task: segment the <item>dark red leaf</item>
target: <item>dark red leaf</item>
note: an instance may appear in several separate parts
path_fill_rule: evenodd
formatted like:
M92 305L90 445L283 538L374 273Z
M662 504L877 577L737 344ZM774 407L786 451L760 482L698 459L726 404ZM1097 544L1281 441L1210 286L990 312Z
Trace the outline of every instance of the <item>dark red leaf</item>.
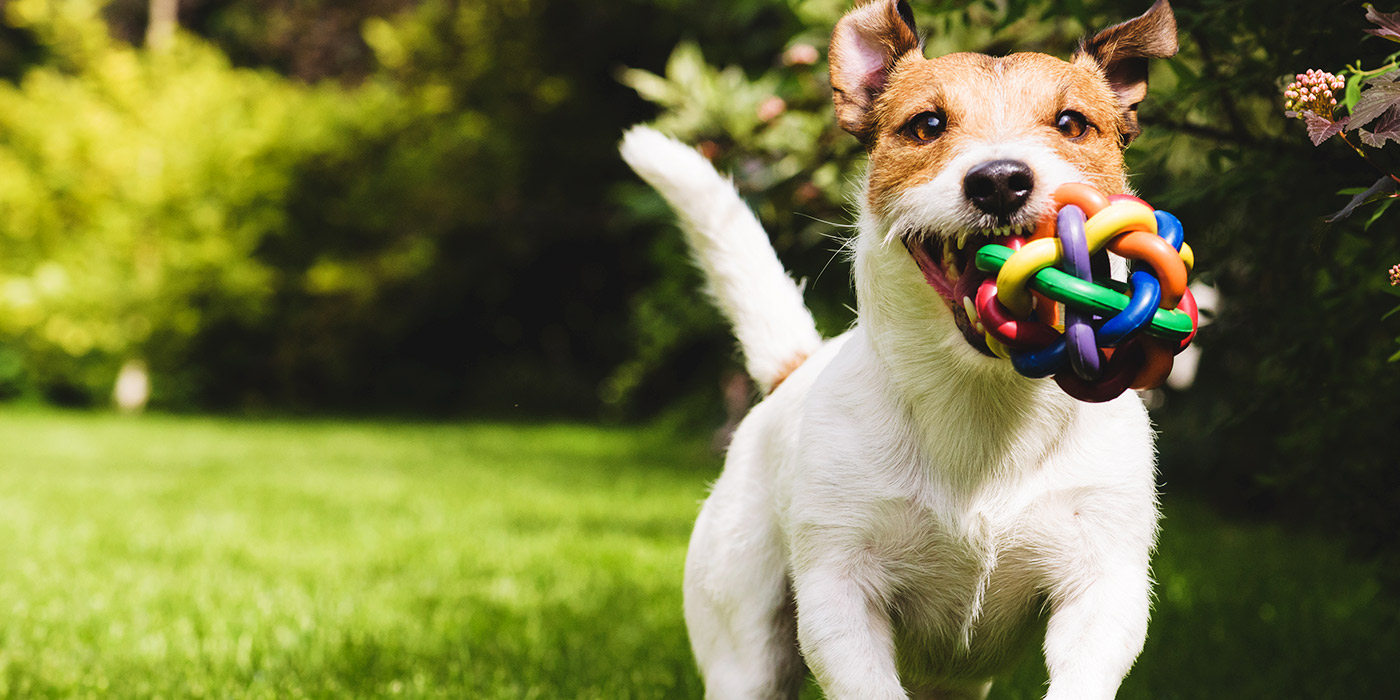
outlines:
M1366 19L1377 25L1380 29L1366 29L1365 32L1394 41L1400 42L1400 13L1379 13L1372 5L1367 5Z
M1362 91L1359 99L1351 111L1351 116L1347 129L1354 130L1364 127L1379 117L1385 112L1400 103L1400 83L1384 82L1372 82Z
M1360 131L1362 143L1375 148L1382 148L1388 140L1400 142L1400 107L1392 107L1382 114L1369 132L1364 130Z
M1309 136L1315 146L1319 145L1326 140L1339 133L1347 126L1349 118L1345 117L1336 121L1329 120L1311 111L1303 112L1303 117L1306 123Z

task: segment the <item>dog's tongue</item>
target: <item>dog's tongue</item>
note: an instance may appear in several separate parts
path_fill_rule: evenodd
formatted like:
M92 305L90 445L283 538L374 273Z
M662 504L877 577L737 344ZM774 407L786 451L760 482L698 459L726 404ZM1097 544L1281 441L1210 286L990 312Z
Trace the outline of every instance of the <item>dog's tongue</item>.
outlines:
M964 298L975 298L976 291L986 275L975 267L976 252L984 244L980 243L971 243L960 254L961 262L954 271L946 269L942 262L931 257L925 247L921 245L910 246L910 250L927 282L953 305L960 305ZM1023 245L1024 239L1018 236L1005 235L992 237L986 242L1006 246L1016 250Z
M954 286L947 277L939 261L934 260L929 254L924 245L914 244L908 246L911 254L922 273L927 283L931 286L941 295L949 299L953 299Z

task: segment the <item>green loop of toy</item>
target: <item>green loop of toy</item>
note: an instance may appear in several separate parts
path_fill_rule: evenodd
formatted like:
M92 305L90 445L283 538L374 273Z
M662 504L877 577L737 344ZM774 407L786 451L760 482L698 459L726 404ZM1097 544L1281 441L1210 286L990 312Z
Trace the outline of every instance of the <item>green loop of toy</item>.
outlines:
M1029 288L1051 299L1079 310L1107 317L1123 311L1129 303L1129 297L1110 288L1082 280L1053 267L1046 267L1036 272L1029 282ZM1179 310L1158 309L1143 332L1162 339L1179 341L1191 334L1193 327L1189 314ZM980 248L975 258L976 268L995 275L1015 251L1005 246L994 244L986 244Z

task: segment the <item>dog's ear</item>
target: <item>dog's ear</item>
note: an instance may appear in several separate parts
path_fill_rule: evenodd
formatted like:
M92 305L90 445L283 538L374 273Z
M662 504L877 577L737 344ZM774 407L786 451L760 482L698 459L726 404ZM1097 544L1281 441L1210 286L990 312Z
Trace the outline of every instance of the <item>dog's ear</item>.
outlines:
M920 42L910 8L904 0L874 0L851 10L838 23L832 35L829 53L830 78L838 123L868 146L873 140L875 126L870 112L878 96L884 91L889 73L898 58L911 51L920 51Z
M1117 94L1123 113L1123 130L1120 135L1125 146L1141 132L1137 117L1137 107L1147 95L1148 58L1169 58L1177 53L1178 48L1176 23L1172 9L1167 0L1158 0L1155 4L1141 16L1108 28L1083 41L1075 54L1075 60L1092 59L1102 70L1110 85Z

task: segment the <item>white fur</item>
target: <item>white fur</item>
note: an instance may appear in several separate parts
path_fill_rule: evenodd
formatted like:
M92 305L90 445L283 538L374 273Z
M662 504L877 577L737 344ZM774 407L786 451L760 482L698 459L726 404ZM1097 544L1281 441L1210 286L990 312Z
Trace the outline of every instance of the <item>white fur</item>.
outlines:
M1152 432L1142 403L1132 392L1106 404L1083 404L1063 394L1052 381L1022 379L1006 363L977 354L956 329L949 311L885 222L863 211L854 252L859 321L851 331L826 343L748 415L734 436L724 469L698 517L685 566L685 617L709 699L795 698L805 660L830 699L891 700L906 698L983 698L994 676L1008 669L1043 625L1051 700L1104 700L1111 698L1145 642L1150 596L1149 564L1157 523ZM721 306L734 320L750 366L779 367L796 348L806 353L812 335L791 305L798 294L779 267L738 197L697 154L652 132L632 130L622 150L680 211ZM910 199L892 217L916 217L925 225L961 203L925 193L924 205ZM1065 164L1040 163L1036 181L1063 180ZM1044 161L1052 156L1028 147L1016 157ZM723 259L732 253L764 259ZM794 334L752 331L755 326ZM638 158L643 143L653 156Z
M642 178L659 191L677 213L696 262L705 274L710 294L730 322L744 352L748 372L765 392L789 373L798 361L816 351L822 342L799 291L774 254L765 231L731 186L698 152L647 127L635 127L626 133L620 149L624 159Z

